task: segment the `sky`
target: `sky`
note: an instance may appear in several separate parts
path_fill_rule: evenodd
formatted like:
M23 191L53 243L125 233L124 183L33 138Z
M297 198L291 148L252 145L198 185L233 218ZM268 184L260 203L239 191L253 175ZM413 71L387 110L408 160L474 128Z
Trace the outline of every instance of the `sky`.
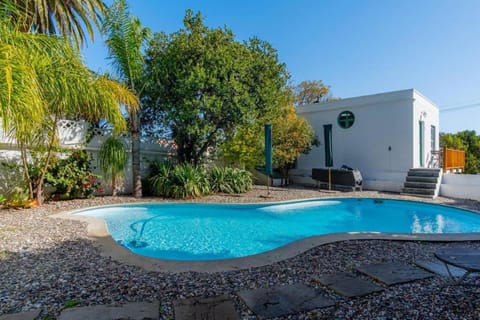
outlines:
M214 28L228 26L240 42L256 36L270 43L278 52L279 60L286 64L293 84L306 80L320 80L331 88L331 93L336 97L345 98L411 88L415 88L440 108L440 131L452 133L464 130L474 130L480 135L480 0L265 0L240 0L236 1L214 0L128 0L131 14L140 18L143 25L155 32L173 33L181 28L186 9L202 12L206 26ZM103 40L97 35L95 41L82 50L85 61L92 70L102 72L111 70Z

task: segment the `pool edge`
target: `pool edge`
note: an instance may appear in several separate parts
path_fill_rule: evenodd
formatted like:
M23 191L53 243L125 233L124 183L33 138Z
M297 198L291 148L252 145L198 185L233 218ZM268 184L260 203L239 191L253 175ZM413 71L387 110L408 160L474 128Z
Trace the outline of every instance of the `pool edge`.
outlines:
M480 233L423 234L385 233L338 233L308 237L291 243L273 250L262 253L240 258L199 261L183 261L152 258L138 255L119 245L110 235L103 219L72 214L85 210L85 208L53 215L50 217L79 221L87 223L87 235L95 240L95 244L102 256L111 258L116 261L130 265L139 267L149 271L178 273L183 272L194 272L211 273L240 270L264 266L294 257L318 246L336 242L352 240L373 240L408 241L449 242L480 241Z

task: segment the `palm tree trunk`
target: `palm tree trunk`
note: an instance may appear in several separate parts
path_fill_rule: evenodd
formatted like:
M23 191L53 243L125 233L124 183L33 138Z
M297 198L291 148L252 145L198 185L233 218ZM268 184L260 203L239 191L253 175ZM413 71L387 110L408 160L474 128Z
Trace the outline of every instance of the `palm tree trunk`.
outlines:
M34 195L33 185L28 170L28 166L27 153L25 145L22 141L20 144L21 157L24 173L25 181L27 182L29 190L29 199L33 199Z
M133 196L137 198L142 197L141 172L140 174L140 145L139 124L139 120L138 115L136 111L132 111L130 114L130 118L131 124L130 128L131 132L132 154L132 178Z
M114 170L112 168L112 196L117 196L117 195L116 178Z
M53 120L52 131L48 147L47 155L45 160L44 165L39 178L38 179L36 189L36 194L35 194L38 205L42 205L43 203L43 185L45 177L53 151L54 143L56 135L57 127L57 121L58 117L59 116L55 115Z

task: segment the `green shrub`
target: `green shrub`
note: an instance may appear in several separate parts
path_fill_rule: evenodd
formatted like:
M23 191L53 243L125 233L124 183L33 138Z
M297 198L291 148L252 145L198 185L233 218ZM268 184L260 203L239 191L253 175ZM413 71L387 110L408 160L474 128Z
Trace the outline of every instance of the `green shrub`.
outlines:
M99 176L94 174L90 170L90 157L86 151L82 150L75 150L66 158L55 161L48 170L45 179L45 183L50 185L56 189L55 193L64 198L93 197L100 187Z
M0 205L2 205L6 200L6 198L4 196L0 194Z
M151 165L150 170L152 175L149 180L151 189L153 195L174 198L192 198L202 196L210 193L210 186L207 177L201 168L192 166L187 164L183 164L174 166L169 162L165 162L161 163L155 163Z
M153 162L150 166L150 172L148 182L149 187L148 189L152 195L170 197L170 190L172 186L173 166L170 162L166 161L161 163L157 162Z
M251 190L253 183L251 175L248 171L240 169L227 167L222 168L218 167L213 167L209 173L209 180L212 192L235 193L242 193Z
M149 177L143 180L143 185L147 193L153 195L174 198L193 198L209 194L213 192L236 193L240 193L248 191L252 188L253 181L250 173L244 170L233 168L225 168L213 167L208 172L199 167L192 166L187 164L175 165L168 161L161 163L155 162L150 165L149 172Z
M169 195L173 198L185 198L198 197L204 195L210 194L210 187L208 179L204 171L200 167L196 167L186 164L176 165L173 171L172 179L171 184L172 182L171 195Z

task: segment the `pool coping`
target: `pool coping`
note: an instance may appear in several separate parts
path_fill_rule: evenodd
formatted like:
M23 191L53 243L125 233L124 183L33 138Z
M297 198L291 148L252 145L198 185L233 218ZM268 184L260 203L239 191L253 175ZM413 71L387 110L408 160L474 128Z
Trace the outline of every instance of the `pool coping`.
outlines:
M49 217L79 221L87 223L87 236L93 240L101 255L126 264L139 267L148 271L178 273L185 272L194 272L209 273L233 271L265 266L294 257L316 247L331 243L352 240L376 240L446 242L480 241L480 233L423 234L425 233L412 234L398 233L361 232L336 233L314 236L298 240L281 247L266 252L239 258L198 261L186 261L151 258L133 253L116 242L111 236L103 219L78 215L74 214L89 209L101 208L106 206L97 206L55 214ZM319 200L325 200L330 198L311 198L298 201ZM135 205L151 204L156 202L139 202ZM295 202L291 201L270 202L275 203ZM446 205L449 207L462 209L457 207ZM429 202L417 201L423 203ZM474 212L474 210L466 210Z

